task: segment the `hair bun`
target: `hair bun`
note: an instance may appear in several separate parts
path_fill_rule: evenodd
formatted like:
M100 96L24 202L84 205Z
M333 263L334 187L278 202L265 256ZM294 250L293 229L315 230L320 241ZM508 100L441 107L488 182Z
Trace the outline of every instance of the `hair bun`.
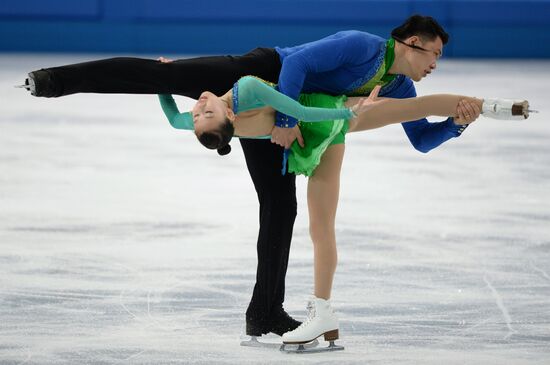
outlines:
M231 151L231 146L228 144L218 149L217 150L218 154L222 156L225 155L229 154Z

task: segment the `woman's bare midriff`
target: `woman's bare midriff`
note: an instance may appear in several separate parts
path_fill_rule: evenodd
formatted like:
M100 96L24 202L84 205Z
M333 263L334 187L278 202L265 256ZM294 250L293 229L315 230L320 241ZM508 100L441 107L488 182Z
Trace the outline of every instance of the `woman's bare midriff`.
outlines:
M253 137L266 135L270 135L274 125L275 115L275 110L269 106L261 108L239 113L234 123L235 131L236 135L244 137Z

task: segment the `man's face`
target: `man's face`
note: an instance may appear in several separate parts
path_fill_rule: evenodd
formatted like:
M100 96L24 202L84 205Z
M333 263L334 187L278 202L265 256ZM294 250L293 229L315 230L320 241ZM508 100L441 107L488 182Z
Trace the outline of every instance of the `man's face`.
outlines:
M436 62L442 55L443 43L439 37L432 41L422 41L420 37L412 36L405 42L415 48L409 47L409 62L411 66L411 75L408 75L415 81L419 81L424 77L431 73L436 67Z

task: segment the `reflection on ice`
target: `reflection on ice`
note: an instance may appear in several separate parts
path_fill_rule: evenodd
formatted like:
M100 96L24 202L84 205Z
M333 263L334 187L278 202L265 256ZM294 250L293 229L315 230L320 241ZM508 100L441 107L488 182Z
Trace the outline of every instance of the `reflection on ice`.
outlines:
M455 364L546 364L550 359L550 163L549 93L540 82L550 76L549 62L443 61L435 74L418 85L419 94L446 92L529 99L531 106L541 112L520 123L480 119L459 138L426 155L413 151L399 125L348 137L337 226L339 258L333 301L341 319L340 340L346 351L303 356L282 354L276 349L246 348L238 345L244 329L244 314L255 278L257 219L257 201L238 143L233 143L234 152L223 159L202 148L193 136L172 129L164 119L155 96L77 95L59 99L36 99L13 87L32 69L83 60L82 56L36 56L4 55L0 57L0 305L0 364L215 363L317 363L321 361L346 363ZM305 299L312 289L312 254L308 236L304 178L298 181L299 210L287 279L286 308L297 317L304 315Z

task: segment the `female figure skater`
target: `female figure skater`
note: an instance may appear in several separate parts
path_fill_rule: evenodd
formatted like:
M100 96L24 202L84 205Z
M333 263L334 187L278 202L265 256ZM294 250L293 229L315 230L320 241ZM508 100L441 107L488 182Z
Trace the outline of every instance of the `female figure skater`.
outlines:
M345 147L344 142L346 133L363 131L405 121L423 118L431 115L458 117L456 113L458 106L467 101L472 102L482 111L483 115L497 119L526 119L529 112L527 101L518 101L498 99L486 100L447 94L432 95L406 99L378 99L379 85L375 88L368 98L333 96L322 94L302 94L298 102L278 92L275 85L252 76L247 76L240 79L231 90L219 97L207 91L201 94L191 113L180 113L171 95L159 95L162 108L172 126L179 129L193 129L200 142L208 148L217 149L220 154L226 154L230 148L229 142L233 136L241 138L268 138L274 124L276 111L297 118L305 147L301 148L297 142L292 145L288 163L289 172L309 176L307 192L310 234L314 248L314 296L308 305L308 317L298 328L283 335L283 344L300 344L310 342L323 334L326 341L335 341L338 337L338 320L330 305L331 289L337 262L337 254L335 232L335 219L339 193L340 173Z

